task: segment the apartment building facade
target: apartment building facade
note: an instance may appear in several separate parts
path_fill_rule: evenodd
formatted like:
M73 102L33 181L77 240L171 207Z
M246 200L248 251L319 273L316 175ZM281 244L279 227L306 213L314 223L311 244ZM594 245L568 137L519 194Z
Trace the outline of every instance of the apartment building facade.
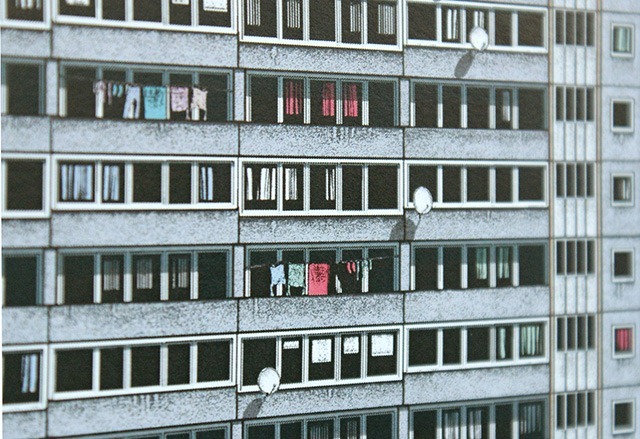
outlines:
M8 0L2 3L3 434L8 438L67 437L266 439L633 438L637 433L640 376L638 359L640 216L638 203L640 156L635 105L639 95L636 23L640 26L640 7L633 0L495 0L491 2L426 0ZM268 366L279 372L280 388L267 397L258 389L258 375ZM431 212L418 214L412 194L425 186L433 197ZM475 29L488 38L482 51L470 43Z

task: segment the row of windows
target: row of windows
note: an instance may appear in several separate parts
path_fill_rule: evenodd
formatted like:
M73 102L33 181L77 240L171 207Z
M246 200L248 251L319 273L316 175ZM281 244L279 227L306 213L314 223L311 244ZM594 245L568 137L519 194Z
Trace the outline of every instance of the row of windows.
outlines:
M556 274L562 275L591 274L595 273L595 240L558 240L556 243Z
M591 350L595 349L596 341L596 321L594 315L579 315L575 316L567 316L557 317L556 322L556 348L558 352L580 350Z
M595 392L579 392L575 393L569 393L556 395L556 429L567 429L595 425L596 409L596 397Z

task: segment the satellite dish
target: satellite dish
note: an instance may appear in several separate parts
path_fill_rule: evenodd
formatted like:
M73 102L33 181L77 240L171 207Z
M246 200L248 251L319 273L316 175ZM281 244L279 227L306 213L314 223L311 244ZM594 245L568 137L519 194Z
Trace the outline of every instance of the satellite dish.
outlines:
M422 215L429 212L432 208L433 204L433 198L431 193L426 187L420 186L414 191L413 196L413 201L415 209L418 214Z
M270 367L265 367L267 368L263 368L259 374L257 382L260 389L266 396L268 396L274 393L279 389L280 383L280 376L276 370Z
M476 26L471 31L469 35L469 39L471 44L473 48L479 51L484 51L488 46L489 42L489 38L487 32L483 28Z

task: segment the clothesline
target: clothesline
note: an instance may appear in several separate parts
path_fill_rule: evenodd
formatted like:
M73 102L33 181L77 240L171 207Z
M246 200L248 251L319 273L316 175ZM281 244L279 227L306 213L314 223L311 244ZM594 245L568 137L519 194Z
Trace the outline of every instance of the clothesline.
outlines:
M135 82L115 80L105 79L96 79L95 77L91 78L85 76L77 75L67 75L66 78L69 79L85 80L90 81L94 83L102 81L102 82L134 86L138 86L169 87L175 86L176 87L197 87L202 90L207 91L207 87L196 84L187 85L185 84L172 84L166 85L162 84L158 85L154 84L144 84ZM225 91L231 91L231 88L226 88Z
M400 255L396 255L394 256L387 256L368 258L355 259L351 259L339 261L335 261L335 263L352 262L359 262L379 260L392 259L396 259L400 257ZM282 264L285 262L280 260L278 263L272 263L252 265L247 267L248 269L259 268L270 267ZM290 263L295 263L294 261ZM317 262L320 263L322 262Z

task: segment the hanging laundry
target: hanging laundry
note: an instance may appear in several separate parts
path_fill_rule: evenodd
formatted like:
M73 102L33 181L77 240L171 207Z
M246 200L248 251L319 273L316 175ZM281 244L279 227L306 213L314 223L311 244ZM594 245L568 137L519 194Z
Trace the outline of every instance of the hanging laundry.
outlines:
M327 117L335 117L335 102L336 98L335 93L335 82L326 82L322 84L322 116Z
M285 270L285 266L282 264L278 264L278 265L270 267L271 283L270 287L272 297L274 294L274 287L278 287L275 290L278 294L275 295L281 296L283 287L286 283Z
M167 119L167 104L166 87L162 86L146 86L143 88L144 104L144 118L150 120L163 120Z
M104 80L100 80L93 83L93 92L95 95L96 117L101 118L103 117L103 110L106 99L107 85Z
M326 263L311 263L308 267L308 295L328 295L328 291L330 270L330 265Z
M207 121L207 99L208 91L201 89L197 87L192 87L192 94L191 109L193 113L193 120L200 120L200 112L205 113L202 120Z
M342 293L347 294L355 294L361 292L361 287L356 276L355 268L352 272L349 268L353 262L343 262L336 265L336 275L341 285Z
M189 87L172 86L170 88L170 108L172 112L186 112L186 119L189 120L190 119L189 110Z
M123 119L139 119L140 115L141 93L141 87L137 86L130 85L126 85L126 96L123 113Z
M287 283L288 295L291 295L292 289L290 288L303 289L303 293L306 285L305 279L306 265L302 263L289 263L287 273Z
M229 9L228 0L202 0L203 10L208 12L212 12L227 13Z

